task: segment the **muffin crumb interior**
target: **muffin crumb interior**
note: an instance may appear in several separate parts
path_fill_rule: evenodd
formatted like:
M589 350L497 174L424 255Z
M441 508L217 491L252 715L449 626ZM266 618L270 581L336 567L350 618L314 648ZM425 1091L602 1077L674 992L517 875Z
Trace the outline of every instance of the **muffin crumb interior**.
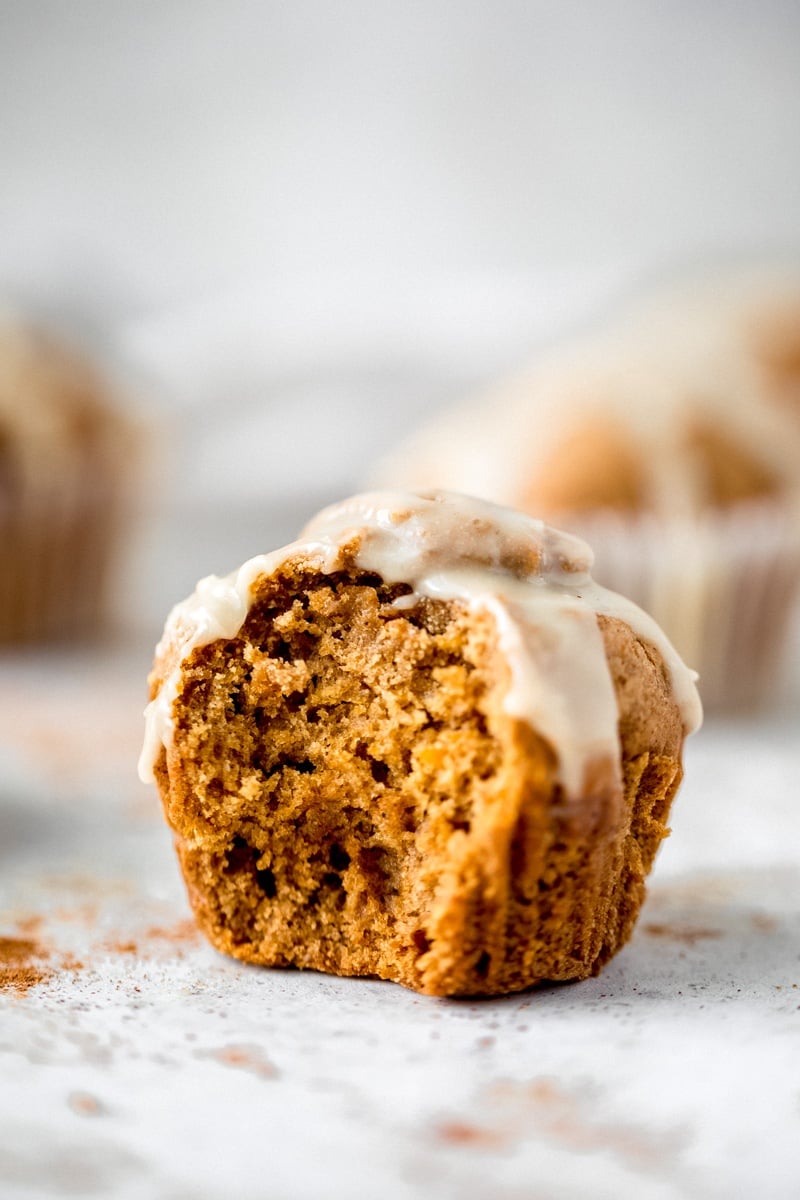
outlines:
M624 763L625 797L612 796L611 774L600 764L579 807L566 802L556 781L554 753L540 737L502 709L509 668L499 648L493 617L458 602L422 598L406 609L393 603L411 588L358 571L325 576L290 565L258 582L249 616L237 637L197 648L185 663L173 714L175 737L156 768L194 909L215 946L247 961L387 978L436 995L513 991L545 979L582 978L596 971L630 932L680 772L675 746L663 757L644 750ZM626 633L654 681L664 668ZM627 810L622 822L609 822L609 808L621 802ZM618 639L620 622L608 621Z

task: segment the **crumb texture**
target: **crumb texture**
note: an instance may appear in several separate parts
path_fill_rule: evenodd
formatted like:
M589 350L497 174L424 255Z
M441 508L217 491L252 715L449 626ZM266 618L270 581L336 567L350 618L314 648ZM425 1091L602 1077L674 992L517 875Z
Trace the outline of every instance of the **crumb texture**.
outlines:
M494 620L457 602L426 599L402 610L392 604L407 588L355 569L321 577L301 562L286 562L277 574L258 580L255 602L237 638L197 648L183 664L173 713L174 737L155 769L195 914L214 946L247 962L385 978L433 995L502 994L543 981L581 979L597 972L630 935L681 772L682 723L659 656L617 619L599 618L620 707L624 792L621 798L608 763L596 762L580 798L565 798L558 783L554 751L531 729L502 708L510 672L498 645ZM156 663L152 686L157 690L166 665Z

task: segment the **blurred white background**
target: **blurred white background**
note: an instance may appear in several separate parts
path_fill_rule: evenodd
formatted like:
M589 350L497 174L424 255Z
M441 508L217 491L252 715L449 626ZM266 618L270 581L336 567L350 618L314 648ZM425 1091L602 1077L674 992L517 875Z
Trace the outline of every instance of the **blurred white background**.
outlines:
M800 244L800 8L796 1L576 0L383 2L132 0L4 0L0 5L0 286L9 300L65 322L123 363L135 398L146 406L164 437L156 515L135 570L132 603L152 622L204 572L222 570L288 536L320 503L357 486L371 458L433 407L453 400L647 278L720 258L797 256Z

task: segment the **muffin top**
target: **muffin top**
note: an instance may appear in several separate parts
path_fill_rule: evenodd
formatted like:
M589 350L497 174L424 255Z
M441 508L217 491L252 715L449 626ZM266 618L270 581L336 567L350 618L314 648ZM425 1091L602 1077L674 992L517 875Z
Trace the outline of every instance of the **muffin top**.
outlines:
M775 281L762 281L742 291L738 297L734 317L734 333L749 363L757 373L760 387L767 402L781 406L800 430L800 278L783 278Z
M800 491L800 288L771 284L690 289L644 303L601 331L561 346L526 371L493 387L486 395L443 416L382 462L369 480L380 486L443 487L469 491L556 520L599 510L692 517L706 511L779 496L795 501Z
M620 620L659 655L688 733L699 724L701 713L693 678L655 622L632 603L596 584L591 578L592 552L584 542L523 514L467 497L442 493L365 493L323 511L304 529L299 540L271 554L254 557L228 578L209 577L201 581L194 594L172 611L157 651L145 745L140 765L143 778L151 778L156 759L171 737L171 710L180 685L181 666L197 647L237 636L258 594L259 582L287 568L325 574L366 572L403 587L394 604L400 612L414 607L425 597L459 602L495 617L499 644L510 671L503 704L508 714L528 723L554 747L566 795L578 796L591 765L603 761L618 771L618 710L597 616Z

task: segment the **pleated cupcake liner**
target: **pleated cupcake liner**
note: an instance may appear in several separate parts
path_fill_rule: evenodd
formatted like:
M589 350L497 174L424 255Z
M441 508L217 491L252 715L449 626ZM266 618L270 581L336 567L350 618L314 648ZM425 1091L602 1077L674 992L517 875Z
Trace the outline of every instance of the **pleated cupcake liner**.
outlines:
M796 513L772 501L737 505L726 511L710 512L697 517L666 519L649 514L632 517L607 513L587 515L571 526L590 543L595 554L594 577L602 584L631 598L657 620L687 664L699 673L699 691L708 710L752 709L768 703L775 691L795 609L800 593L800 520Z

